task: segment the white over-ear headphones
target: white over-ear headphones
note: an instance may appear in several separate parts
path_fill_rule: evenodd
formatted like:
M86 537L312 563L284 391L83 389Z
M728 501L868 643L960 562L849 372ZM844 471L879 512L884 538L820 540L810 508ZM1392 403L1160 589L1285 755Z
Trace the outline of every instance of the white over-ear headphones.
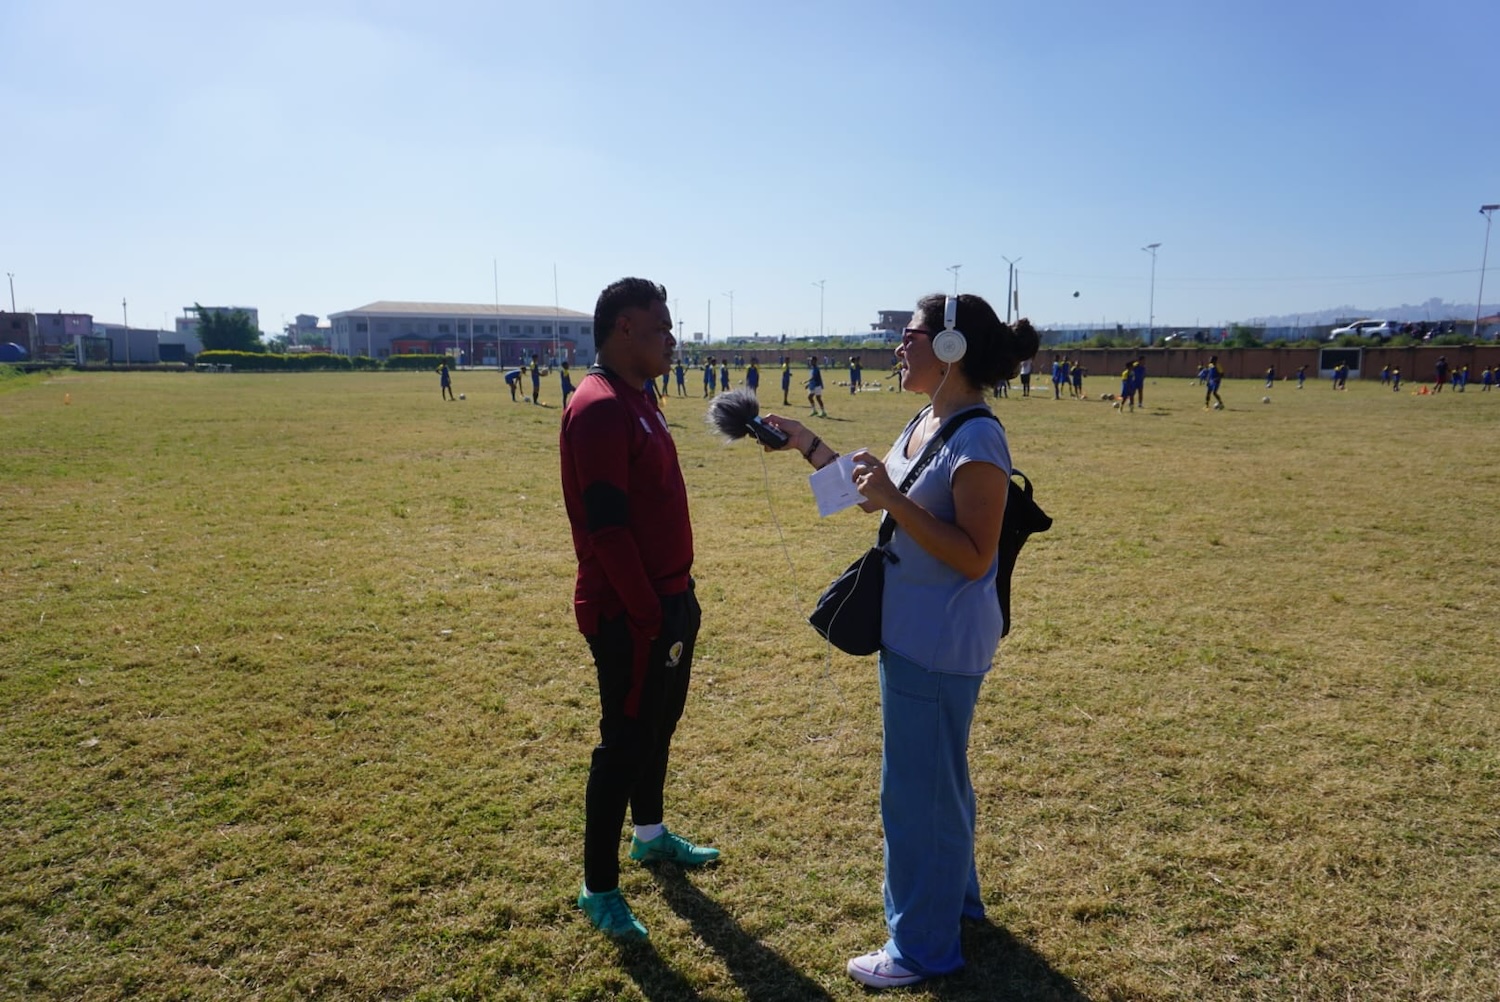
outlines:
M947 297L945 302L944 329L932 338L932 349L936 358L943 363L952 364L961 360L966 352L966 340L962 333L955 329L958 301L957 297Z

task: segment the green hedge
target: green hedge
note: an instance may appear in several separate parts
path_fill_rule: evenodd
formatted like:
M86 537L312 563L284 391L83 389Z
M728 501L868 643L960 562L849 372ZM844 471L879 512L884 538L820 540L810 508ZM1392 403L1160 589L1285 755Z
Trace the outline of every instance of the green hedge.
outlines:
M195 357L195 362L200 364L229 365L235 371L273 371L282 372L379 370L402 371L435 371L445 356L427 354L415 355L396 355L383 360L359 356L353 357L320 353L292 354L255 353L235 351L214 350L202 352Z
M443 361L447 361L451 369L454 365L454 361L446 356L429 354L401 354L390 356L384 360L385 368L392 370L412 370L435 371Z
M199 353L194 360L196 364L231 365L235 370L246 371L278 371L288 368L285 364L286 356L275 355L266 353L257 353L223 350L213 350Z

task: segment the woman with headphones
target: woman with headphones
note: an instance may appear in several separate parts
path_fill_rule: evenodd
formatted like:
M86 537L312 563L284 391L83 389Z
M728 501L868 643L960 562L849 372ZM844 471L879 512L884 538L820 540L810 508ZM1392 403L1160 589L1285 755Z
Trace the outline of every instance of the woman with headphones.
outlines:
M883 948L848 961L847 973L865 985L880 988L908 985L961 969L960 919L984 917L974 862L975 799L968 768L968 736L981 685L997 649L1004 625L996 594L997 547L1009 486L1011 461L1004 431L985 403L986 390L1015 375L1019 363L1036 355L1039 339L1027 319L1008 327L982 297L932 295L922 298L896 352L902 361L901 388L926 395L929 400L882 460L864 450L856 454L853 478L868 511L882 511L896 523L885 570L879 663L882 724L881 814L885 836L885 908L889 937ZM816 469L830 464L839 455L798 420L766 415ZM905 492L899 486L914 468L920 470Z

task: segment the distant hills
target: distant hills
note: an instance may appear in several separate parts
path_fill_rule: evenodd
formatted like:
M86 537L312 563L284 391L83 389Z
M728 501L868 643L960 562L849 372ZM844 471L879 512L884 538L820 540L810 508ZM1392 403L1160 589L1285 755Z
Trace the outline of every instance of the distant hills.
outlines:
M1410 304L1372 308L1344 305L1319 311L1253 318L1249 323L1270 327L1315 326L1333 324L1349 320L1367 318L1387 319L1400 322L1459 320L1473 321L1475 314L1474 304L1453 303L1434 297L1421 304ZM1483 310L1483 315L1490 316L1500 310L1500 306L1492 305Z

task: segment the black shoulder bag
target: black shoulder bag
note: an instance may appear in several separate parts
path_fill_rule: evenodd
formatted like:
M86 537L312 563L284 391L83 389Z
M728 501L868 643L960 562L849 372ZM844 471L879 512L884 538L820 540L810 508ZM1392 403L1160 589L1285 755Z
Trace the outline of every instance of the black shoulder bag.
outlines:
M996 576L997 600L1003 616L1002 637L1006 636L1011 629L1010 596L1011 578L1019 553L1031 534L1048 531L1054 521L1034 501L1032 484L1026 476L1018 470L1013 470L1009 482L1008 494L998 545L998 562Z
M886 562L898 560L887 548L895 531L895 520L887 513L881 521L877 543L840 574L820 597L807 621L830 643L849 654L861 656L878 652L881 640L883 587ZM1003 618L1002 637L1010 630L1010 578L1020 550L1031 534L1048 530L1053 522L1034 501L1030 481L1018 471L1012 472L998 548L996 591ZM956 416L938 431L899 487L904 495L944 443L967 420L978 417L997 418L988 410L974 409Z

